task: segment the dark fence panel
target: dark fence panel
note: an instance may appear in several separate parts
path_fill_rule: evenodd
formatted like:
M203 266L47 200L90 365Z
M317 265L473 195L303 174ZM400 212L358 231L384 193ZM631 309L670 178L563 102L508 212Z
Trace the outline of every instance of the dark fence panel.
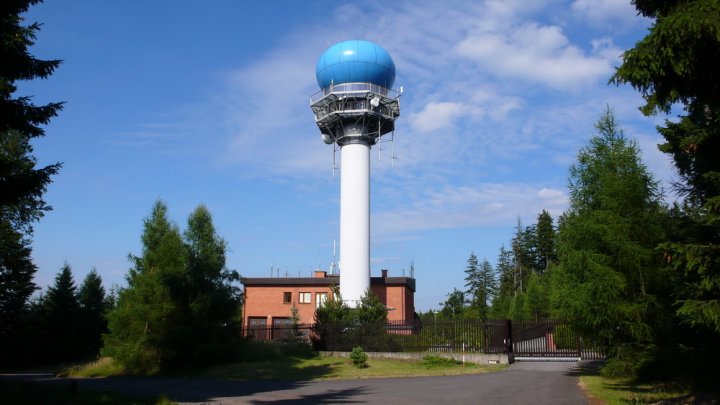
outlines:
M526 321L464 319L446 319L422 323L418 321L412 323L392 321L388 322L329 325L302 324L298 325L252 326L244 330L244 336L257 340L267 340L285 342L300 342L311 343L316 350L339 351L350 351L355 347L360 346L367 351L400 352L457 352L494 354L511 352L518 357L579 357L585 359L599 359L605 357L598 346L585 341L565 323L550 320Z
M512 351L515 356L520 357L564 357L588 359L602 359L604 355L597 345L589 344L567 324L551 320L534 320L532 321L512 321L511 327L512 345Z

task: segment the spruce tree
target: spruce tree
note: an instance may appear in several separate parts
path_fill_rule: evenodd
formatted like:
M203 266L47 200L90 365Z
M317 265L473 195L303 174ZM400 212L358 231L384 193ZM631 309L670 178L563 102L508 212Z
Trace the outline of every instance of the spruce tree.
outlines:
M714 332L716 340L720 329L720 202L720 91L720 2L715 0L664 1L634 0L634 5L641 14L655 20L648 34L631 49L625 52L622 65L618 68L612 80L617 84L629 83L642 94L647 103L640 109L647 115L662 113L668 114L675 105L681 105L685 112L675 121L668 120L657 128L666 141L659 149L672 157L681 180L675 188L686 197L677 224L685 229L670 236L671 240L662 245L666 260L682 277L675 294L678 314L702 333L705 328Z
M42 198L51 179L62 166L58 163L38 168L31 141L44 135L43 126L62 109L62 103L51 103L39 106L33 104L30 97L16 94L16 82L48 78L59 65L60 60L39 60L29 53L41 24L23 25L24 20L22 16L36 1L31 0L23 1L5 1L0 8L0 82L0 363L7 364L20 360L32 349L26 343L28 309L28 299L36 287L32 280L37 269L31 260L30 238L32 234L32 224L43 216L50 208Z
M82 313L79 337L83 344L83 356L97 356L102 345L102 334L107 333L107 323L106 319L107 305L107 300L105 291L102 285L102 280L95 268L92 268L85 278L81 286L78 294L80 307Z
M555 231L552 218L546 210L542 210L538 217L535 229L536 235L535 239L537 243L537 247L536 251L537 257L536 261L537 265L537 273L542 274L547 271L550 264L556 260L555 237Z
M46 361L55 362L62 362L76 360L82 356L82 342L80 338L80 330L82 319L82 313L78 299L77 290L70 265L65 263L55 278L54 284L50 286L40 302L42 313L40 320L41 332L43 336L44 350L46 354Z

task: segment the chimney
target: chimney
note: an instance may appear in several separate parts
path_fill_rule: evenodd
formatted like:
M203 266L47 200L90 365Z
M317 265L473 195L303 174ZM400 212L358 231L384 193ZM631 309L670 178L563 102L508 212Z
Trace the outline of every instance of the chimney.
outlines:
M388 272L388 270L387 269L383 269L381 270L382 278L387 278Z
M326 271L319 270L315 270L314 273L313 277L316 278L325 278L327 275Z

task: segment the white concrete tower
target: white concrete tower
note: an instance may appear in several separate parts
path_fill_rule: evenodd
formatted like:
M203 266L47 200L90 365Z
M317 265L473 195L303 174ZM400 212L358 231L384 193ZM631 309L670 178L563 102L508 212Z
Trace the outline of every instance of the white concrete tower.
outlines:
M350 307L355 307L370 285L370 149L380 137L394 130L394 121L400 114L399 93L391 89L395 78L395 65L387 51L378 45L364 40L350 40L333 45L322 54L317 63L316 76L320 91L310 97L311 106L324 142L340 149L341 162L340 253L340 294Z

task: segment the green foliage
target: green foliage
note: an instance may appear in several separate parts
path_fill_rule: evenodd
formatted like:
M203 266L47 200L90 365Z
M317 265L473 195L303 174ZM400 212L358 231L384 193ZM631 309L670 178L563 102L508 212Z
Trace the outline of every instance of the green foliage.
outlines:
M371 288L368 288L361 298L358 308L355 310L358 321L362 323L380 323L385 324L387 320L387 308L373 292Z
M438 356L428 355L423 357L422 364L428 368L435 368L452 366L461 365L463 362L451 358L442 357Z
M166 205L158 200L146 221L142 237L143 253L141 257L129 256L134 265L127 275L129 287L119 292L116 307L108 316L110 332L104 336L104 354L111 356L131 373L151 373L164 369L201 364L227 357L232 343L239 335L236 328L239 305L237 289L230 283L239 278L236 272L225 270L225 243L215 233L209 213L205 207L199 207L190 217L184 240L177 226L169 222Z
M336 286L334 285L332 297L324 302L325 303L316 309L315 316L313 347L317 350L327 350L329 342L333 342L333 347L344 347L351 342L362 341L367 341L374 347L386 347L390 339L385 332L387 320L387 308L372 291L370 288L364 293L357 308L349 308L343 301Z
M363 348L358 346L353 348L351 352L349 358L350 356L351 361L356 368L366 368L369 366L367 365L368 355L364 352Z
M559 265L552 272L552 303L557 317L568 321L584 335L597 337L607 345L649 342L656 333L663 333L667 325L666 288L670 281L659 257L653 249L662 239L661 219L663 215L657 185L640 160L637 146L623 136L609 108L596 124L598 134L591 139L589 145L580 151L577 164L570 169L570 207L560 223L558 235L558 249Z
M472 252L467 263L467 267L465 271L466 275L465 282L466 280L467 293L470 297L470 306L469 310L476 318L487 319L489 312L489 303L495 295L497 290L497 285L493 269L488 260L483 260L482 264L479 264L476 256Z
M31 140L44 135L43 127L62 107L61 103L52 103L41 106L34 105L29 97L14 95L17 89L16 82L48 78L61 62L57 60L38 60L29 53L41 24L35 23L25 27L22 16L35 1L21 1L4 4L0 12L0 121L0 363L5 364L22 361L34 351L27 337L30 328L28 299L37 288L32 281L36 268L31 259L30 237L32 233L32 224L40 219L50 208L42 198L51 179L61 169L59 163L37 168Z
M24 335L28 333L29 319L30 314L28 303L29 298L37 288L33 281L34 274L38 270L32 261L29 243L21 234L13 229L8 222L0 221L0 264L0 316L0 364L13 364L23 361L23 357L31 350Z
M523 315L529 317L526 319L534 319L547 318L549 313L549 290L546 283L543 282L543 277L536 273L532 273L529 278L527 290L524 296L523 308L522 311Z
M39 301L35 310L38 331L39 345L39 352L43 354L42 360L51 363L55 363L76 360L83 354L82 340L80 340L82 323L82 312L78 299L77 290L69 264L65 263L55 278L55 282L49 288Z
M81 324L79 328L78 338L83 342L82 347L83 355L87 357L97 355L102 345L102 334L107 333L107 325L106 314L108 310L108 304L102 284L102 280L94 267L84 280L80 288L78 296L81 312Z
M465 294L461 290L454 289L453 292L448 294L446 301L440 304L442 307L439 314L443 318L458 318L462 317L466 309L465 304Z
M672 157L681 179L675 188L687 197L682 208L690 221L684 221L685 228L681 233L670 235L670 240L660 246L668 261L681 277L679 289L675 293L677 301L677 314L694 326L699 334L706 329L713 332L715 340L720 332L720 274L717 270L720 259L720 177L720 83L716 78L720 63L720 4L715 0L699 0L679 2L666 2L642 0L634 2L639 11L655 20L648 34L623 56L623 62L611 80L618 84L629 83L642 94L646 102L642 109L645 114L669 113L673 105L681 104L685 113L675 122L667 121L657 129L666 140L659 148Z
M551 263L556 262L556 236L552 218L546 210L542 210L542 212L538 215L537 224L535 229L536 233L536 266L536 272L543 275L548 269Z

